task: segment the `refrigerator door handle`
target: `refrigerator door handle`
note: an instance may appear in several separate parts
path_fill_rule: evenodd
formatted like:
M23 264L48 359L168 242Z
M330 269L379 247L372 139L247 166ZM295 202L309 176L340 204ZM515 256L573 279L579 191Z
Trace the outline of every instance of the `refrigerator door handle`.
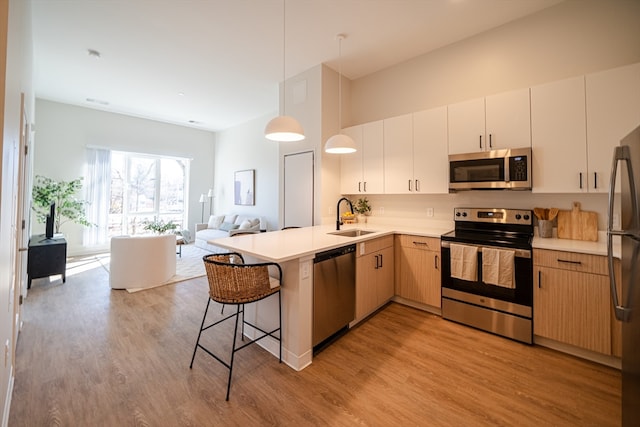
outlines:
M638 204L634 175L628 146L620 146L615 148L614 156L610 178L609 195L609 206L607 230L607 249L610 284L613 305L616 318L621 321L628 321L630 316L631 310L621 304L618 296L613 256L613 235L626 236L635 240L639 239L636 233L623 230L613 230L613 223L615 191L615 187L618 165L619 161L625 161L630 187L630 194L632 206L632 230L637 230ZM629 286L633 285L632 281Z

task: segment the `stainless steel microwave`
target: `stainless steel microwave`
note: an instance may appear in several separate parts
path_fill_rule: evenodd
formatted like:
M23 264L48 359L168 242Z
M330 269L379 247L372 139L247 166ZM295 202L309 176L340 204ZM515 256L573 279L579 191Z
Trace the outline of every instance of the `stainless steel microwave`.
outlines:
M531 147L526 148L506 149L464 154L449 155L449 192L478 189L487 190L531 190Z

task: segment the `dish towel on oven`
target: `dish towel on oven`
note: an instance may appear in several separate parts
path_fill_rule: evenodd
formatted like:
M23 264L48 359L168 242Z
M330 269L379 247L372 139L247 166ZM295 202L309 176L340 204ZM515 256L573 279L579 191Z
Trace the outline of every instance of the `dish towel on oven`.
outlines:
M450 244L450 261L451 277L473 282L477 281L477 256L478 248L474 246L461 245L455 244Z
M514 271L514 265L515 251L508 250L489 248L484 247L482 251L482 280L484 283L513 289L515 288Z

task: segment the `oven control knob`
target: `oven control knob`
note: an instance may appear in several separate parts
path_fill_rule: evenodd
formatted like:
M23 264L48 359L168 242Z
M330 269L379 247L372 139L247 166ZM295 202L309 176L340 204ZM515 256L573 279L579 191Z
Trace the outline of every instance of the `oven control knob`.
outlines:
M456 215L458 217L462 216L461 215L461 213L460 212L456 212L455 216Z
M462 215L464 217L468 216L467 215L467 212L463 212Z
M528 214L525 214L524 217L525 220L529 220L530 218Z
M516 214L515 217L518 221L519 220L521 219L521 215L520 214Z

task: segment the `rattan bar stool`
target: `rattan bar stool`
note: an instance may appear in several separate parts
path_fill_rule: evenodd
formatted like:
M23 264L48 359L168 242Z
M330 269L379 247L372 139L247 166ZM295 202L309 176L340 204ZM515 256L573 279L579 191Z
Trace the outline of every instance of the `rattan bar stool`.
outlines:
M280 266L275 263L267 263L245 264L241 253L230 253L205 255L203 259L209 283L209 296L191 361L190 368L192 369L197 349L200 348L218 361L229 370L226 398L228 402L235 354L240 350L268 336L279 341L279 361L282 362L282 312L281 289L282 271ZM199 343L202 332L219 324L235 316L234 334L230 362L227 362ZM262 300L274 294L278 294L278 327L271 331L267 331L245 320L244 315L244 305ZM234 313L205 326L209 305L212 300L225 305L235 305L236 309ZM261 333L262 335L247 342L244 338L244 327L245 323ZM236 348L239 319L242 313L241 333L243 344ZM269 276L269 266L273 268L278 275L277 280Z

